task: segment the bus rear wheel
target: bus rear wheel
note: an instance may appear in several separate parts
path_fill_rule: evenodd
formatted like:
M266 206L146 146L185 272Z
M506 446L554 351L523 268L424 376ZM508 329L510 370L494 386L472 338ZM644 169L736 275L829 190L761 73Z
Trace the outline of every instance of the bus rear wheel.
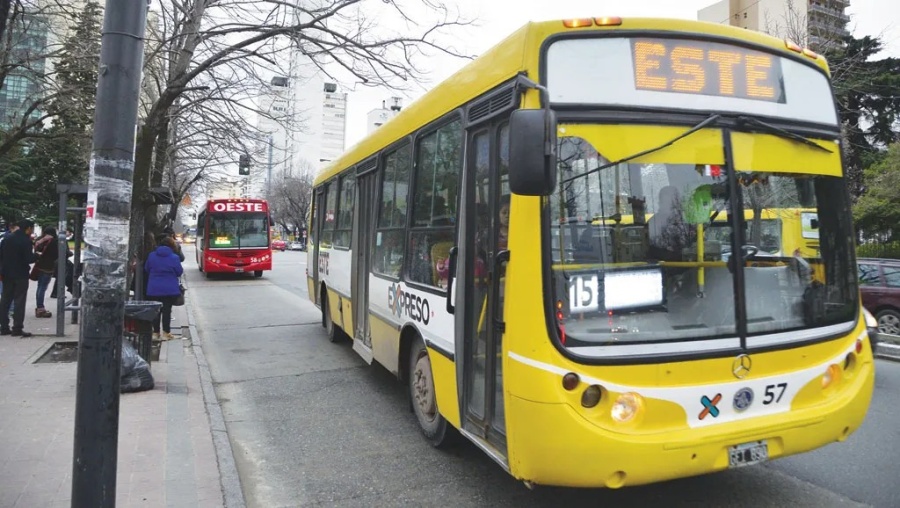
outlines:
M439 412L435 394L433 373L426 347L420 338L416 338L410 350L408 377L409 392L412 409L418 421L423 434L434 447L441 448L451 445L455 440L455 432L453 428Z

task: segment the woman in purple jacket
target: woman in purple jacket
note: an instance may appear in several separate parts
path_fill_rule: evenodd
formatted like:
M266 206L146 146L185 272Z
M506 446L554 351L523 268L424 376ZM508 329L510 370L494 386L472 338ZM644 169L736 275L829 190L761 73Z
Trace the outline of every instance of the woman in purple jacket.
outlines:
M181 295L179 278L183 273L181 262L175 251L175 240L167 236L161 240L159 246L149 255L144 268L148 278L146 293L149 300L162 302L161 318L162 322L163 339L168 340L174 338L170 332L172 306L177 297ZM160 332L160 316L154 324L154 337L158 337Z

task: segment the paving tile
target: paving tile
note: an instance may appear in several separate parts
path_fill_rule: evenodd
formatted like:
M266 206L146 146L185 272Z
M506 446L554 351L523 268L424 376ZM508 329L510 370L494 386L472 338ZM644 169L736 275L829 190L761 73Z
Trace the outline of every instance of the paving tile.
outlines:
M164 506L222 506L223 502L216 455L201 387L196 357L184 341L164 342L161 361L151 365L156 387L150 391L122 395L120 399L117 476L117 506L159 507ZM0 490L0 508L16 506L69 506L72 486L72 465L77 364L33 364L29 362L51 345L56 337L41 337L25 340L0 337ZM26 317L26 328L54 333L55 322ZM79 329L67 319L64 341L77 341ZM177 308L175 314L175 326L187 323L185 308Z

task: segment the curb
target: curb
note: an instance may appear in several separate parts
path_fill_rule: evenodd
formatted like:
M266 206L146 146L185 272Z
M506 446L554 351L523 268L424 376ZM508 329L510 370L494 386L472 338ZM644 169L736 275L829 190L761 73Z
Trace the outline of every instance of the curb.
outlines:
M879 333L879 341L874 355L878 358L897 362L900 361L900 336Z
M203 396L209 420L213 443L215 448L220 476L220 483L223 495L225 508L245 508L246 504L235 462L233 449L231 445L220 404L213 385L210 370L202 348L202 341L196 327L193 312L191 299L187 297L185 308L187 313L188 325L192 346L198 365Z

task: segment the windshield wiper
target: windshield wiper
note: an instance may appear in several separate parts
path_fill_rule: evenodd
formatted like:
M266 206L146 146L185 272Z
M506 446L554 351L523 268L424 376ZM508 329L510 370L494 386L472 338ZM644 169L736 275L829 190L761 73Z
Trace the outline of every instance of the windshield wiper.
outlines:
M740 116L739 115L738 120L739 123L749 124L759 128L769 133L801 143L816 149L824 151L828 153L834 153L829 149L824 147L805 137L767 123L752 117Z
M688 130L663 144L656 147L645 150L610 163L605 164L591 170L560 181L558 185L562 185L579 178L582 178L610 167L627 162L642 156L659 151L692 134L716 122L722 116L714 114L692 127Z

